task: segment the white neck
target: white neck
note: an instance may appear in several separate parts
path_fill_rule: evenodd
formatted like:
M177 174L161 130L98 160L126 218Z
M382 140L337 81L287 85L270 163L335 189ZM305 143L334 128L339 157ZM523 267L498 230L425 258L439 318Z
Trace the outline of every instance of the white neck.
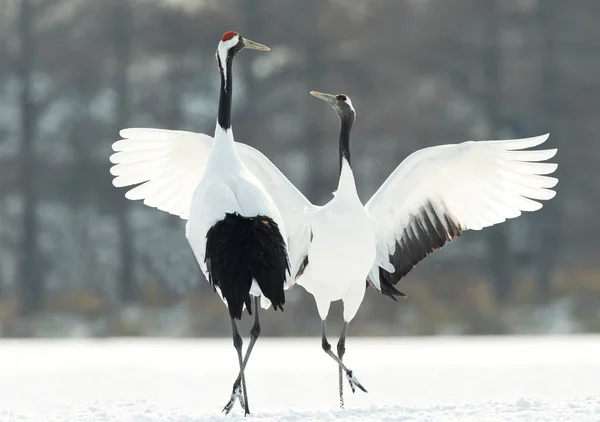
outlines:
M232 129L223 130L218 123L216 125L213 146L207 162L207 169L209 168L214 172L225 172L230 173L243 167L242 161L236 149Z
M236 45L239 41L239 35L235 35L234 37L229 40L220 42L217 49L217 59L219 60L222 70L223 68L225 82L227 82L227 78L230 76L227 73L226 59L227 59L229 49Z
M227 53L227 49L222 48L222 47L220 44L217 51L217 58L220 64L221 69L222 69L225 87L227 85L228 73L227 67L226 65Z
M347 99L346 97L346 102L355 115L356 115L356 112L352 104L352 103L351 99L347 96L346 95Z
M337 191L333 194L337 197L341 196L346 197L358 197L354 176L351 167L344 157L342 160L342 168L340 174Z

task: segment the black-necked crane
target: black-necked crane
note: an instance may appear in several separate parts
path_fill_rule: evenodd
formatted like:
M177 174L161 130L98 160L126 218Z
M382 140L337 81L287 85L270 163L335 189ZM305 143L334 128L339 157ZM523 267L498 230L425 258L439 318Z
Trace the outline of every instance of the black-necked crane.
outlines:
M551 199L555 194L552 189L559 180L548 176L556 170L557 164L544 162L556 155L556 150L525 150L545 143L549 135L514 140L474 141L424 148L410 155L399 165L365 205L360 201L356 190L349 146L350 132L357 116L350 98L345 94L333 95L311 92L314 96L327 102L334 108L340 119L339 146L339 182L333 198L325 206L315 206L259 151L242 143L234 143L243 163L265 186L276 204L285 224L292 278L314 296L321 320L322 348L338 363L340 404L343 408L343 376L344 372L353 391L358 387L365 391L353 373L343 362L348 326L360 307L368 284L391 299L404 295L394 287L416 264L466 230L479 230L519 216L522 211L535 211L543 207L539 201ZM181 183L194 184L201 178L212 147L212 140L197 133L155 130L145 132L149 152L154 144L182 173ZM337 347L337 356L332 351L326 336L326 320L331 302L342 299L344 323ZM153 199L153 195L139 196L149 205L164 209L162 203ZM140 136L134 131L123 131L121 135L133 142Z
M185 235L204 274L227 306L231 321L233 341L238 356L240 371L232 396L232 400L239 399L247 416L249 409L244 369L260 332L259 317L259 305L284 310L286 283L291 281L287 248L287 237L282 217L264 185L244 164L234 145L231 121L232 85L232 69L234 57L243 49L269 51L268 47L249 40L230 30L221 37L216 54L221 80L217 122L214 137L202 134L187 136L183 133L150 129L124 129L120 134L124 139L112 144L116 153L111 156L114 185L120 187L143 183L128 191L125 196L130 200L143 199L145 204L179 216L187 221ZM251 330L251 340L244 358L242 358L242 339L236 325L245 307L252 314L252 296L254 303L254 324ZM200 162L196 162L196 147L209 146L203 153Z

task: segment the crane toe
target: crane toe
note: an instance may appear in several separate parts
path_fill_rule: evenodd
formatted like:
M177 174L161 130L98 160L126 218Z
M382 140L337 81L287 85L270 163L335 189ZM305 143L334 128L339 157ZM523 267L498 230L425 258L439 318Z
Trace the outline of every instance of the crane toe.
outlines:
M352 370L351 372L351 370L346 373L346 375L349 383L353 393L355 392L356 387L357 387L364 392L368 392L362 385L354 375Z
M241 387L241 383L238 378L234 384L232 392L230 398L228 402L224 407L222 411L226 414L229 414L235 405L236 401L239 401L241 407L246 410Z

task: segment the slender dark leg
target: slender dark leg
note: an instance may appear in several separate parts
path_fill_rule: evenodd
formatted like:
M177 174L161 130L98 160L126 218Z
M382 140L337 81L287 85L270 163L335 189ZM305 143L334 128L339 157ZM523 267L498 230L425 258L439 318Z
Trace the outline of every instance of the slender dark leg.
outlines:
M331 346L327 340L326 335L326 324L324 319L322 322L322 348L331 358L335 360L338 364L345 372L352 390L354 393L356 387L360 388L364 392L368 392L360 383L357 378L353 375L352 371L347 368L344 364L331 350Z
M340 361L343 361L343 357L345 353L345 344L348 327L348 323L344 321L344 323L339 340L337 346L338 357ZM340 404L340 408L344 409L343 388L343 370L341 366L339 366L339 382Z
M259 298L255 296L254 303L255 320L250 332L251 336L251 340L243 360L243 369L245 369L254 346L261 332L259 320ZM240 399L240 403L245 409L244 400L240 387L242 372L240 371L236 380L234 383L231 396L229 401L222 410L227 414L231 411L235 403L236 399Z
M242 356L242 348L243 342L236 325L234 317L231 320L232 324L233 338L234 348L235 346L238 356L239 364L240 368L241 380L244 404L245 416L249 414L249 410L245 377L244 372L244 366Z

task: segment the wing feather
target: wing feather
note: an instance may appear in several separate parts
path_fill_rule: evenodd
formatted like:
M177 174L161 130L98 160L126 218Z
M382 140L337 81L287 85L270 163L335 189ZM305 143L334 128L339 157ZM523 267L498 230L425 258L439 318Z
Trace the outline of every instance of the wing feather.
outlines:
M204 134L190 132L143 128L130 128L119 131L122 139L111 145L115 153L110 156L110 161L114 164L109 171L114 177L113 184L117 187L127 187L137 185L126 192L125 196L131 200L143 200L146 205L177 215L184 219L188 218L192 197L195 189L202 178L210 151L212 147L213 138Z
M256 149L245 144L237 142L236 146L244 164L263 184L271 196L279 210L285 225L288 238L288 251L292 281L295 282L306 268L308 251L312 237L311 216L319 208L311 203L268 158Z
M109 171L114 177L113 184L117 187L131 187L124 196L131 200L142 200L145 205L179 216L187 220L194 191L202 179L214 139L206 134L171 130L143 128L129 128L120 131L121 139L112 145L113 153L109 160L114 164ZM262 183L273 199L283 219L288 238L288 243L292 280L293 283L305 268L308 249L312 236L310 221L311 214L317 209L287 178L269 159L257 150L245 144L236 142L236 147L245 166Z
M414 266L428 255L460 235L464 230L479 230L521 215L521 211L535 211L542 207L541 202L555 197L554 187L559 179L547 176L556 170L557 164L544 162L556 156L557 149L535 150L523 150L543 144L548 138L548 134L540 136L515 140L469 141L460 144L436 146L420 150L407 157L393 172L365 206L375 224L377 247L376 261L369 275L369 282L381 292L393 297L397 292L394 287Z

